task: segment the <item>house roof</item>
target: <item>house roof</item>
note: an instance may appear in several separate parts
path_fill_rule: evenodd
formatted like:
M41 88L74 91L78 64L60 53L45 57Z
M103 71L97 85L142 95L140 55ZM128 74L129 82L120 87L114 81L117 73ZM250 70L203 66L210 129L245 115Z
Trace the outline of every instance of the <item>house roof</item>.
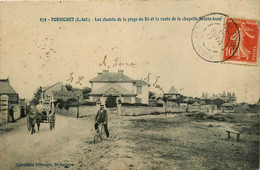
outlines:
M7 79L0 79L0 93L5 94L17 94L15 90L13 89L9 83L9 80Z
M193 106L200 106L200 104L196 102L191 105Z
M206 105L206 102L205 101L201 101L200 104L202 105Z
M90 80L90 83L95 82L131 82L135 81L131 78L127 76L122 72L101 72L103 73L98 73L100 74L96 77Z
M150 86L150 84L143 80L134 80L134 81L136 84L136 86L143 86L147 85Z
M158 104L164 104L165 102L161 99L159 99L155 102Z
M189 98L185 98L184 101L187 102L189 101Z
M56 83L51 86L46 87L42 87L42 90L45 91L50 89L58 85L62 86L64 91L68 91L66 87L67 86L64 86L62 82L57 82L59 83Z
M115 83L112 83L105 85L100 88L95 90L88 94L91 96L92 94L93 96L96 95L111 95L109 94L114 95L120 95L124 96L126 95L130 96L134 96L138 95L134 93L119 85Z
M157 98L163 98L163 94L161 93L157 93L153 92L153 95Z
M225 107L229 106L233 106L233 104L229 103L225 103L223 104L221 105Z
M165 94L180 94L175 88L173 85L168 92L168 93Z

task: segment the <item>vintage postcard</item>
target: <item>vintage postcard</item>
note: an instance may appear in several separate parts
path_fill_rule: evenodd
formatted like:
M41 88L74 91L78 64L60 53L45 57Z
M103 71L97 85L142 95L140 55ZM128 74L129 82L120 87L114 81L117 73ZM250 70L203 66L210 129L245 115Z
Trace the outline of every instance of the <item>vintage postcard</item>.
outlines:
M111 170L142 169L259 169L259 144L260 130L259 126L260 104L259 40L260 19L259 12L260 0L241 0L237 1L214 0L210 1L200 0L167 0L163 1L149 0L119 0L75 1L60 0L56 1L0 1L0 170L19 169L107 169Z

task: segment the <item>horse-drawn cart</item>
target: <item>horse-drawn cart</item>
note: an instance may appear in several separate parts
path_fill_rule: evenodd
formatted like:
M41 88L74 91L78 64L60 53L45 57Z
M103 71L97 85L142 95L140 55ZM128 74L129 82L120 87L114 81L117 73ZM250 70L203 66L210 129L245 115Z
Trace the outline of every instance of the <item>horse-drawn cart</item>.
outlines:
M47 111L49 110L43 105L38 105L34 108L31 108L30 111L29 115L27 119L27 127L29 132L30 130L32 134L35 133L35 128L34 130L35 124L36 123L37 125L38 132L41 123L49 123L50 125L50 130L54 129L55 125L55 113L51 111Z

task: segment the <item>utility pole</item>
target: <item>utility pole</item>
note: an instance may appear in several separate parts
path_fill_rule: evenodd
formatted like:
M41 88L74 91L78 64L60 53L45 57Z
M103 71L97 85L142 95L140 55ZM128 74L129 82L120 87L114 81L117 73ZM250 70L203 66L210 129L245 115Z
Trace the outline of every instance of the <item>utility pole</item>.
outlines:
M79 93L78 95L77 98L78 96L78 101L77 114L77 118L79 118L79 108L80 104L79 99Z

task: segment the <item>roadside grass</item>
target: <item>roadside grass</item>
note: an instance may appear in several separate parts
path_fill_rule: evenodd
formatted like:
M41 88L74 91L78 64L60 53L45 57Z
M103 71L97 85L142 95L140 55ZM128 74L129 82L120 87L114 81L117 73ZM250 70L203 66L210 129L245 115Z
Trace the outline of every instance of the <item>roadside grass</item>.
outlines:
M240 168L245 169L255 169L259 168L259 140L259 119L241 114L219 114L211 116L205 115L201 113L197 115L194 114L189 116L183 114L172 117L145 116L137 117L129 117L130 124L126 126L127 134L123 136L128 140L135 143L135 146L128 146L144 159L143 162L151 162L151 164L147 164L147 169L225 169L229 168L234 169ZM227 135L225 131L225 126L230 126L234 129L240 131L242 140L240 142L236 142L234 135L231 139L227 139Z

